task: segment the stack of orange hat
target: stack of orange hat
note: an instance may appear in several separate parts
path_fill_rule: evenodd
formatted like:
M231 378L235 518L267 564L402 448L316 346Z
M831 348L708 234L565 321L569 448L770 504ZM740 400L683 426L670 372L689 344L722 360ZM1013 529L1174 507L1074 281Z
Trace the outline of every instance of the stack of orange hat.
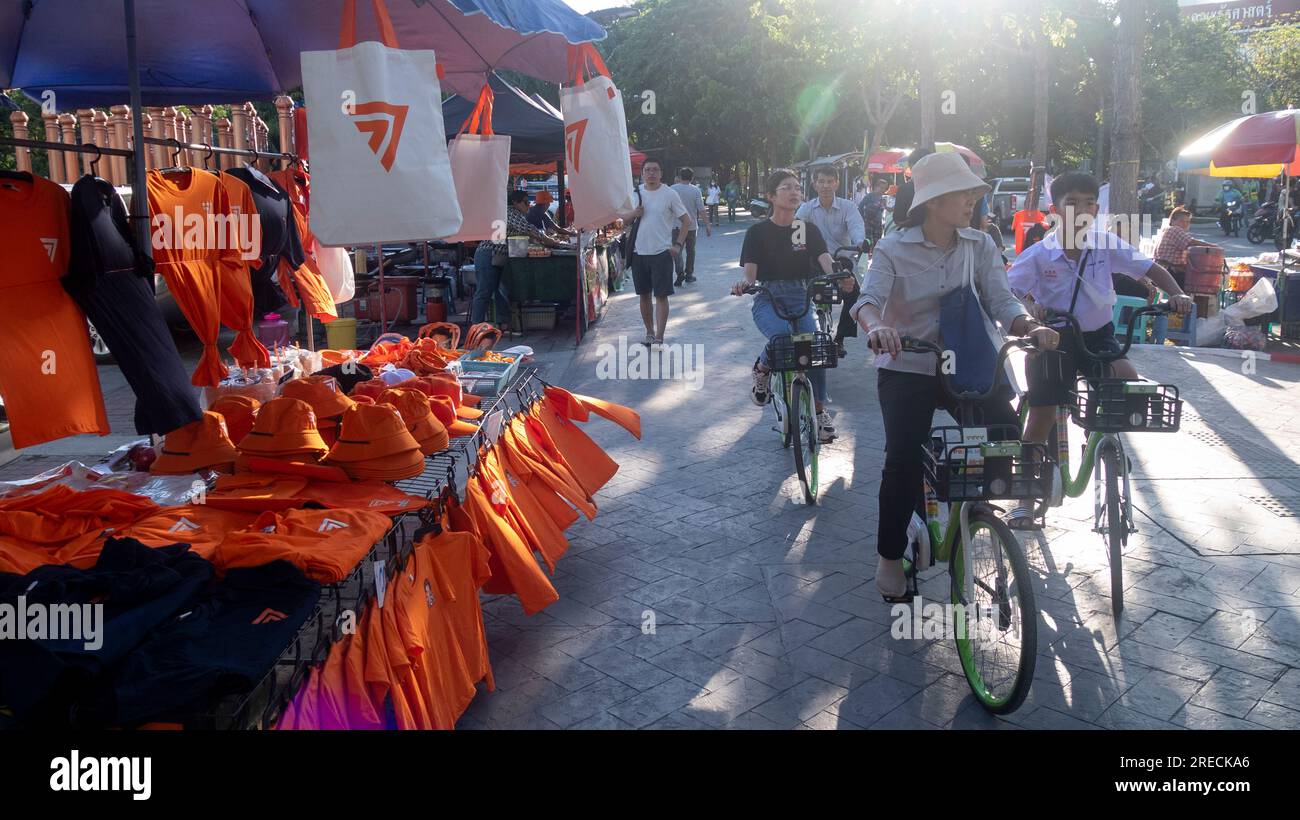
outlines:
M329 452L329 448L322 439L316 425L316 418L311 406L302 400L286 397L279 397L268 402L260 408L252 430L238 443L239 455L236 461L236 469L247 470L247 458L257 456L298 463L316 463Z
M396 408L411 434L420 444L423 455L430 455L445 449L449 443L449 436L446 429L433 413L428 396L417 390L392 388L379 396L378 403L388 404Z
M482 412L474 407L481 401L481 397L465 393L456 377L447 373L417 377L398 384L397 388L408 389L417 389L432 397L441 395L450 399L460 419L475 420L482 416Z
M160 474L175 475L195 472L202 469L212 468L224 472L233 472L237 451L228 434L226 423L220 414L206 410L200 419L167 434L163 443L161 453L151 466L149 471Z
M252 429L257 412L261 405L260 401L250 396L238 394L231 394L220 397L212 403L208 409L223 416L225 421L230 439L234 442L239 442Z
M317 418L317 426L323 440L330 446L337 440L340 420L344 412L357 403L341 391L335 378L328 375L313 375L291 381L285 384L280 392L282 396L302 400L310 405Z
M343 468L351 478L396 481L417 476L424 472L425 462L420 443L410 432L396 408L387 404L358 404L344 413L338 440L328 454L327 463Z
M349 395L355 400L359 400L363 397L368 397L374 399L392 386L385 382L379 378L374 378L355 385Z
M444 426L450 437L457 437L471 435L479 429L476 425L460 420L457 415L457 410L451 399L443 395L437 395L429 399L433 413Z

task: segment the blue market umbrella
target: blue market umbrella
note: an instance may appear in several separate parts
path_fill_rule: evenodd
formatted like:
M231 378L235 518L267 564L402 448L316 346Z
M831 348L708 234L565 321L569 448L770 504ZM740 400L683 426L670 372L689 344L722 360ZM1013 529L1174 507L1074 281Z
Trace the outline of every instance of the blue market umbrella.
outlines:
M20 88L37 97L45 90L54 90L61 111L127 103L132 80L127 48L127 8L133 5L142 104L155 106L233 102L269 98L301 86L301 51L336 49L343 0L94 0L0 0L0 88ZM604 39L602 27L557 0L386 0L401 48L434 50L446 73L444 89L468 96L477 94L492 69L506 69L556 83L567 80L567 45ZM370 3L358 0L358 35L361 40L380 39Z

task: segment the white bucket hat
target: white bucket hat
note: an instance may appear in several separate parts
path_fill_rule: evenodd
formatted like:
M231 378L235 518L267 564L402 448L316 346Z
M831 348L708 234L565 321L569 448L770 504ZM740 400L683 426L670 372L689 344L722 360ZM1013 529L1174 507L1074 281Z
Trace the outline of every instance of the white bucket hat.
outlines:
M912 178L915 188L915 194L909 210L909 216L926 202L948 193L978 189L981 196L992 188L978 176L972 172L960 154L953 152L941 152L925 156L912 167Z

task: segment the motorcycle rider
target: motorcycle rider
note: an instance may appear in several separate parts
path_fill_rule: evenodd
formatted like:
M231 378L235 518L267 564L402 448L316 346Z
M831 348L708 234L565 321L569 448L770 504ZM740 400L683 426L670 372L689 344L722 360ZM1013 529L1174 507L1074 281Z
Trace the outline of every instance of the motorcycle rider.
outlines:
M1226 233L1238 230L1240 226L1239 222L1244 196L1232 181L1224 181L1222 190L1215 200L1220 209L1220 222ZM1238 213L1236 217L1229 217L1229 210L1235 206Z

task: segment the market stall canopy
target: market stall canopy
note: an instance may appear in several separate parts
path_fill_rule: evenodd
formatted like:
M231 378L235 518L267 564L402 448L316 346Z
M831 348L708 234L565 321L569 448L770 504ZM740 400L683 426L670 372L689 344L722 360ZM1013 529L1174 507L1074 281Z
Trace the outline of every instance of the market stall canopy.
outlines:
M912 149L896 148L891 148L878 151L867 157L866 170L870 173L891 174L900 173L904 170L901 164L904 159L911 153Z
M553 163L564 156L564 123L563 118L540 106L532 98L493 73L488 81L494 95L492 110L492 127L495 134L511 136L511 161L521 163ZM449 138L457 134L474 109L478 94L467 96L455 95L444 101L442 107L446 133Z
M1179 173L1194 173L1220 177L1240 177L1271 178L1283 174L1300 175L1300 110L1289 109L1242 117L1215 128L1183 149L1178 156L1177 165Z
M643 166L647 159L647 155L629 144L629 149L632 172L634 177L639 177Z
M337 49L343 0L135 0L140 72L144 105L157 106L233 102L271 98L302 86L300 52ZM466 95L477 94L492 69L506 69L555 83L568 81L568 45L604 39L604 29L558 0L387 0L387 5L400 46L405 49L433 49L445 71L443 89ZM56 92L55 103L63 111L128 102L129 84L124 3L116 0L0 0L0 88L20 88L38 100L47 89ZM359 40L379 40L378 26L368 3L361 2L357 16Z

